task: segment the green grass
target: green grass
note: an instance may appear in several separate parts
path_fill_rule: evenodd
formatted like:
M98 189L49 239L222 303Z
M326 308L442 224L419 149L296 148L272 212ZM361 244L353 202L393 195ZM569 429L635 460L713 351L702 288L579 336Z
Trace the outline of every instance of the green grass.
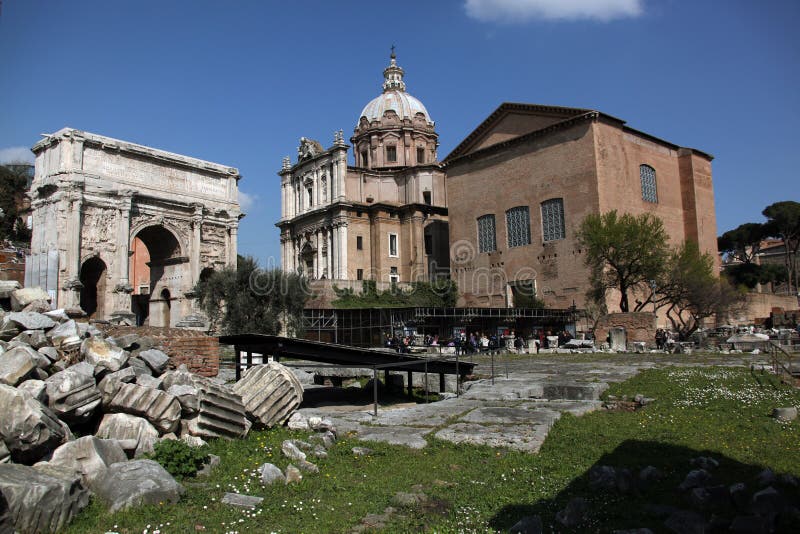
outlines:
M141 532L149 525L149 532L194 532L202 526L206 532L349 532L366 514L381 513L397 491L412 491L412 486L421 485L431 501L427 506L401 510L384 532L468 532L505 531L524 515L541 514L546 525L553 523L554 514L574 495L590 499L592 523L585 528L602 531L648 526L659 532L660 521L646 515L642 508L648 503L687 505L675 488L690 469L689 459L702 455L714 456L722 465L713 473L718 483L746 482L752 489L754 476L764 467L800 477L800 421L782 425L769 416L775 406L800 405L800 392L781 385L770 375L753 374L742 368L669 368L645 371L626 382L612 386L607 393L616 396L642 394L658 400L637 412L596 412L582 417L564 416L557 422L538 455L472 446L457 446L430 438L428 447L419 451L375 443L365 444L345 435L331 450L329 458L317 461L322 473L306 476L299 485L262 488L253 470L266 461L284 468L289 462L280 456L280 442L288 437L305 438L308 434L279 430L252 432L246 440L212 442L210 452L221 456L221 464L209 479L187 479L187 494L179 504L143 507L110 516L95 502L72 523L68 532ZM621 497L589 490L587 472L596 463L637 470L651 464L665 472L666 480L643 495ZM218 503L227 490L265 497L261 507L248 513ZM355 458L349 449L365 445L376 451L371 457Z

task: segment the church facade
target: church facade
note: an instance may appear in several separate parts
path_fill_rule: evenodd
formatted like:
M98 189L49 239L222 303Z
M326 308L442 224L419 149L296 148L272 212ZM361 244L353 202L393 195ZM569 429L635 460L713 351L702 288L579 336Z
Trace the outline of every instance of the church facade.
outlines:
M280 229L282 268L287 271L301 272L313 280L331 280L345 285L348 281L371 280L388 284L428 280L441 276L449 276L447 197L444 173L437 158L438 136L433 122L423 104L406 91L403 70L392 53L390 64L384 71L383 92L364 107L350 140L353 150L354 165L347 165L349 147L341 131L334 135L333 145L326 149L317 141L301 138L296 163L285 157L280 173L282 206L281 218L276 224Z

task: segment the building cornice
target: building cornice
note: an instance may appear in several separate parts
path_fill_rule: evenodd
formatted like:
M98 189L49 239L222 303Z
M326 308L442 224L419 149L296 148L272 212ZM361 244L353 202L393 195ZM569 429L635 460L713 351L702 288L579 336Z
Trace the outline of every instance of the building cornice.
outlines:
M48 147L66 140L81 141L87 145L105 150L114 151L173 165L203 170L210 173L232 177L238 180L241 176L237 168L231 167L138 144L67 127L52 134L46 134L45 138L36 143L31 150L37 154Z

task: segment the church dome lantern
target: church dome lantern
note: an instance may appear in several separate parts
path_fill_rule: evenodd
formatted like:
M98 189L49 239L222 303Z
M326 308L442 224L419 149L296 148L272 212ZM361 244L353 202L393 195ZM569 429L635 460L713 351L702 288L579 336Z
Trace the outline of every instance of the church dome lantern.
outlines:
M391 52L390 63L383 72L382 94L371 100L362 110L351 141L356 149L355 156L357 165L370 168L406 166L430 163L436 160L437 135L435 131L435 124L423 103L407 92L404 80L404 69L398 65L394 50Z
M381 121L387 111L393 111L400 120L412 120L420 113L427 124L432 128L434 124L427 110L420 100L406 92L406 86L404 80L404 70L397 63L396 56L393 51L390 58L390 65L384 69L383 93L372 100L364 107L358 121L365 118L368 122Z

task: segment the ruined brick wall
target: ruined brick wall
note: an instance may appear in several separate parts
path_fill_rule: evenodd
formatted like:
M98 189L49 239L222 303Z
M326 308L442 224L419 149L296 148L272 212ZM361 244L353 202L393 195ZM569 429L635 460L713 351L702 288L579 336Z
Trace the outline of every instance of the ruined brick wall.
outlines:
M196 336L174 337L161 340L161 344L165 353L170 356L170 364L176 367L182 364L186 364L187 368L194 373L207 377L216 376L219 370L219 346L218 337L203 336Z
M17 250L9 249L0 250L0 280L17 280L20 284L24 284L25 270L25 259L24 254L19 254Z
M212 377L217 375L219 371L219 345L218 338L209 336L197 331L174 328L146 327L129 327L110 326L102 328L107 335L114 336L129 334L136 334L142 336L148 336L154 339L158 348L167 354L170 358L169 366L172 370L182 364L185 364L190 371L202 376Z
M655 344L656 323L654 314L645 312L632 312L628 313L617 313L601 316L598 320L595 326L595 338L599 344L605 341L610 328L617 327L621 327L625 328L628 343L635 342L645 342L651 345Z

